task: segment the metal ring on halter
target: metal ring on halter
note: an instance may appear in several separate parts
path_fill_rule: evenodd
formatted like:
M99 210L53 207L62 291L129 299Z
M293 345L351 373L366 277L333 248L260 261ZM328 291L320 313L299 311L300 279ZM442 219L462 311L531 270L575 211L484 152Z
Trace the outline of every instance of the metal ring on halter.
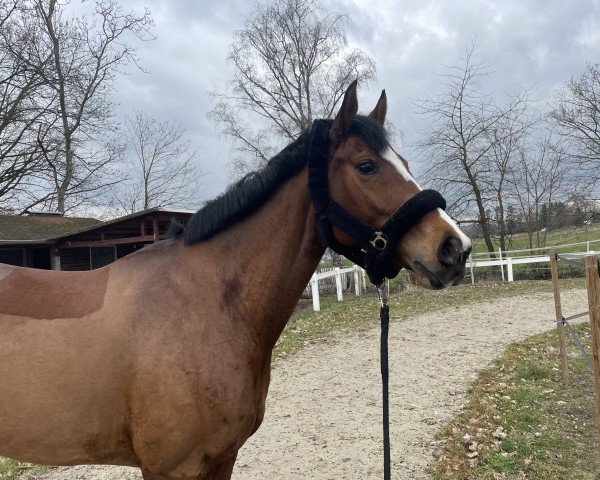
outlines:
M374 248L380 251L384 250L387 244L387 239L381 231L376 231L373 236L369 242Z

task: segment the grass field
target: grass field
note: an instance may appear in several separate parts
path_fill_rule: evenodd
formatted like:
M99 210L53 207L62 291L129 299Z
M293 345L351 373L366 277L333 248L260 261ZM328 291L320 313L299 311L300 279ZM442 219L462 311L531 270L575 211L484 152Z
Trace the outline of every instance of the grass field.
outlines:
M558 246L569 244L596 240L600 240L600 224L594 224L589 226L576 228L569 228L548 232L546 239L546 247ZM527 249L529 246L527 234L521 233L513 236L509 243L509 250ZM474 240L474 253L480 253L488 251L483 240L479 238ZM600 250L600 241L592 246ZM566 252L571 251L575 251L575 249L560 250ZM500 246L495 242L495 250ZM535 245L535 237L534 239L534 247Z
M593 375L578 352L569 344L570 385L567 389L562 385L558 362L558 341L555 331L532 337L519 344L512 345L492 367L480 373L470 390L470 398L464 410L442 430L439 436L444 445L437 453L437 462L431 471L436 480L506 479L557 480L600 480L600 459L595 414ZM575 327L583 343L589 351L590 339L589 324L582 324Z

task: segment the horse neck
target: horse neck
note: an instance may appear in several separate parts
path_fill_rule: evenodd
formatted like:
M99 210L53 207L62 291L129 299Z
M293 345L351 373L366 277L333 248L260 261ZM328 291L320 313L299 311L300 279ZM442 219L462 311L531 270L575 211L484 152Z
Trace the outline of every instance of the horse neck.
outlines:
M320 260L325 249L318 237L315 226L315 216L308 192L308 169L304 168L301 172L285 182L259 210L242 221L209 240L217 261L221 285L225 290L222 297L230 304L225 306L233 317L242 318L258 341L267 348L272 349L286 324Z

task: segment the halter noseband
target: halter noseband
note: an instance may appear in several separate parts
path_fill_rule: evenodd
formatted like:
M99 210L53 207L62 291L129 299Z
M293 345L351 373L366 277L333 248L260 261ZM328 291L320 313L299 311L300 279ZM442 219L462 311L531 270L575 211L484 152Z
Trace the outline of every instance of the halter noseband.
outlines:
M390 260L401 239L424 215L437 208L446 209L446 202L440 193L434 190L423 190L411 198L395 211L379 230L353 215L329 196L328 175L329 129L332 122L328 120L316 120L313 124L308 147L309 187L309 194L316 211L317 223L317 231L322 241L330 248L366 270L371 282L379 286L385 278L394 278L399 272L393 267ZM342 244L335 239L332 229L334 225L357 241L359 247L352 247ZM367 249L363 250L362 245L367 245Z

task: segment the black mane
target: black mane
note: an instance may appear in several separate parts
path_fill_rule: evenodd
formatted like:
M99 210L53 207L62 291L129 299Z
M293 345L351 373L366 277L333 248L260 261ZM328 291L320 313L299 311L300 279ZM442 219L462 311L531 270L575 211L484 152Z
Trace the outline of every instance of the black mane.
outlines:
M298 138L270 160L263 168L248 174L228 188L225 192L214 199L207 202L204 207L191 217L184 229L179 228L173 229L173 235L178 236L183 234L186 245L190 245L210 238L259 209L273 194L282 183L300 172L307 162L307 153L310 136L308 132L303 132ZM367 143L376 153L381 154L388 144L386 131L378 122L366 116L359 116L355 118L347 135L357 135Z

